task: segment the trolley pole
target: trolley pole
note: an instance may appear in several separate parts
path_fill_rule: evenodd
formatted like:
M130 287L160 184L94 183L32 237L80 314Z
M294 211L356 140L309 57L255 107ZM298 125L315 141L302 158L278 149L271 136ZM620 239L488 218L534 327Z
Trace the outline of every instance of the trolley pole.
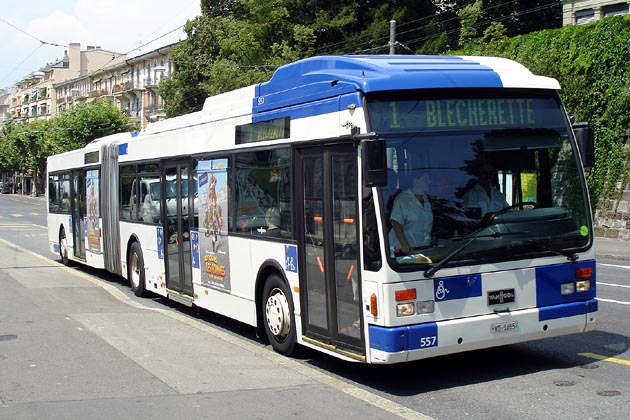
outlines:
M396 20L390 20L390 35L389 48L389 52L390 56L395 54L396 34Z

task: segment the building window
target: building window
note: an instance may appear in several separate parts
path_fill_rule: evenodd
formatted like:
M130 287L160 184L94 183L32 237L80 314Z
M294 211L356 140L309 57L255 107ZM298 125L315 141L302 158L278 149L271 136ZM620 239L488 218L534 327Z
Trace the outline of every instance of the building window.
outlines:
M619 15L625 15L629 13L629 4L625 2L606 6L603 6L602 11L603 16L605 17Z
M580 25L589 23L594 22L595 18L594 9L590 8L592 9L587 9L576 11L575 15L576 23L576 24Z

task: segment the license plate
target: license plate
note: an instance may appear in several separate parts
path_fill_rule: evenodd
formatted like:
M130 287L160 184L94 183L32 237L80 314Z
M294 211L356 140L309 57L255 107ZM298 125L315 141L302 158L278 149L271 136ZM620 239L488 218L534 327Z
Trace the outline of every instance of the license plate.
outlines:
M494 333L502 333L512 331L514 331L518 329L518 321L510 321L512 322L508 322L496 324L491 325L491 332Z

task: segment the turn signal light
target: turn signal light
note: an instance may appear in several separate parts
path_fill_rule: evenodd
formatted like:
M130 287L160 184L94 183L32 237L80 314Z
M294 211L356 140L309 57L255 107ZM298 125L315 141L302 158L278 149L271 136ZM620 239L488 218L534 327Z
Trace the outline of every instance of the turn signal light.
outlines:
M416 298L416 289L414 288L415 289L399 290L395 291L395 300L398 302L402 301L415 300Z
M377 298L376 294L373 293L370 297L370 311L371 315L375 317L378 315L377 302Z

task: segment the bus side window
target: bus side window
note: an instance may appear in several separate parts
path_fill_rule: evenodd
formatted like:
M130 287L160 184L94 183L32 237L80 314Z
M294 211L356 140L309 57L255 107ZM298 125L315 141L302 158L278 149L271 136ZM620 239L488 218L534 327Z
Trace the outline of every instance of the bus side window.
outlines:
M236 184L236 190L234 195L236 208L236 224L232 227L236 232L259 236L266 235L271 237L272 230L274 235L284 237L290 237L291 212L289 176L289 149L278 149L263 153L257 152L246 152L237 154L235 162ZM272 214L267 214L271 210Z
M132 220L132 218L134 207L133 203L134 195L135 177L123 176L120 180L120 195L121 211L120 216L121 220Z

